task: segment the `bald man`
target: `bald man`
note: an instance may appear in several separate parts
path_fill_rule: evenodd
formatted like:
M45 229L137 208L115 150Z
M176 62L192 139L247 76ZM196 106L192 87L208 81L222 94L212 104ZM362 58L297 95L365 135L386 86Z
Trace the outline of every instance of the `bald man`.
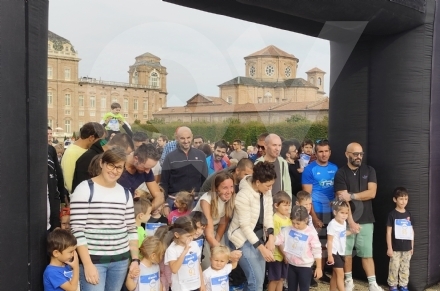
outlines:
M277 177L272 187L272 194L275 194L280 191L285 191L292 198L291 183L288 164L287 161L280 157L281 147L281 138L277 135L272 133L266 136L264 146L264 155L256 160L255 164L260 163L258 162L266 161L274 164L275 169Z
M175 194L181 191L196 192L196 198L201 186L202 186L208 175L208 171L205 154L202 151L192 147L192 143L193 135L190 128L186 127L179 127L176 132L176 149L168 154L165 158L162 168L161 183L165 193L166 201L168 204L164 209L164 213L167 215L172 207L174 206Z
M362 163L364 153L361 145L357 143L350 143L347 147L345 154L347 158L347 164L340 168L335 175L334 188L339 198L344 200L349 201L351 210L347 221L351 230L354 234L347 237L346 243L345 262L344 270L345 274L345 291L352 291L354 287L352 276L352 251L354 246L356 247L357 255L362 258L362 265L368 279L370 291L376 291L383 290L376 282L375 269L373 257L372 241L373 237L373 224L375 220L372 207L372 200L376 195L377 185L376 172L372 167Z

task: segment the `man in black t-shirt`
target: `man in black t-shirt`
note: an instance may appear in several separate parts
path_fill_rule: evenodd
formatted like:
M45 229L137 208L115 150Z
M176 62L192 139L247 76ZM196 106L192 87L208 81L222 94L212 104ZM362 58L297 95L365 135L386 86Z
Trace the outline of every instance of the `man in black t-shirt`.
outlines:
M357 143L352 143L347 146L345 154L347 158L347 164L339 169L335 175L334 184L335 191L339 198L349 202L351 210L347 221L351 230L353 235L347 236L346 245L344 273L345 271L345 291L352 291L354 287L352 276L352 253L353 247L356 247L357 255L362 258L362 265L367 276L370 291L382 291L383 289L379 287L376 281L372 244L374 225L375 221L372 208L372 200L376 195L377 186L376 173L374 169L370 166L362 164L364 153L361 145Z

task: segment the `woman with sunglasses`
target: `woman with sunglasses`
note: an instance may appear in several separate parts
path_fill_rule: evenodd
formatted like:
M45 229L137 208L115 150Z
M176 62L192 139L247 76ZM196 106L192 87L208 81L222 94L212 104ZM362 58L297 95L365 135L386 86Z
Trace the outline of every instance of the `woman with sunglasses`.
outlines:
M77 251L81 261L80 270L80 285L82 291L107 291L120 290L124 282L128 268L133 277L139 273L138 244L138 238L135 221L132 195L117 182L123 171L126 158L125 152L117 147L107 151L103 154L101 159L96 161L101 169L100 173L92 179L84 181L77 186L71 197L71 229L78 242Z

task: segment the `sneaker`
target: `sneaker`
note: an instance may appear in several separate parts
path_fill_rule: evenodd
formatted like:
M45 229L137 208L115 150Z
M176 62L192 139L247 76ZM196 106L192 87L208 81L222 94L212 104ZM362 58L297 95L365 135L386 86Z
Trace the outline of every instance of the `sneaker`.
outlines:
M385 291L376 283L378 282L374 282L374 283L369 284L369 291Z
M403 291L409 291L408 287L406 286L402 286L398 288L400 289L398 290ZM397 291L397 288L396 289Z
M353 291L354 288L354 284L353 279L346 279L345 282L345 291Z
M398 290L397 286L389 286L389 291L398 291Z
M330 283L330 279L331 280L329 276L327 274L323 273L322 277L319 279L321 282Z

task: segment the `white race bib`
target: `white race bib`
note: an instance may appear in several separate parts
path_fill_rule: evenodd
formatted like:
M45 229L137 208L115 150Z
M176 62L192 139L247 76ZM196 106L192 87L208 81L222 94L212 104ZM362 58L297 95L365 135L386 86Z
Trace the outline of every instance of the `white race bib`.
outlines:
M178 272L178 276L180 284L192 284L197 281L200 281L200 272L199 274L200 269L199 264L198 257L196 253L191 253L193 254L187 254L185 257L181 267Z
M307 248L308 235L298 232L292 229L289 233L285 243L284 251L285 251L297 257L302 257Z
M211 278L211 290L214 291L229 291L229 276L227 275L223 275L225 276L214 277L216 278Z
M154 236L155 233L157 229L158 228L163 225L166 225L162 223L146 223L145 227L146 235L147 237Z
M160 288L160 282L159 271L155 273L146 275L141 275L139 278L139 291L161 291Z
M413 240L413 230L412 226L411 221L410 221L406 219L395 219L395 239L408 240Z

